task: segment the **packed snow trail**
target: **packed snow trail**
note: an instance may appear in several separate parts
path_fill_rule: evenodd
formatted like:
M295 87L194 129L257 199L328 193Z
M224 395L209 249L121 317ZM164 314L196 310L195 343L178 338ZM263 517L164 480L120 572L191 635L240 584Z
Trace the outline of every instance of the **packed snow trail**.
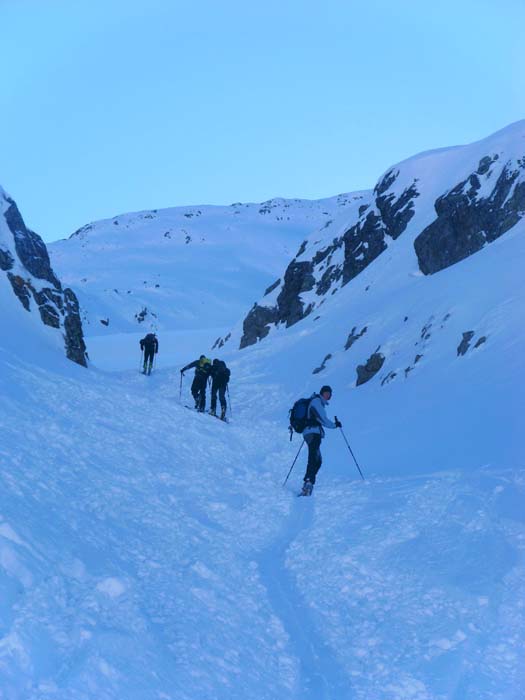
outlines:
M313 620L311 611L305 602L292 574L287 567L287 553L292 543L302 534L308 541L308 533L313 526L315 503L311 500L301 500L294 503L290 514L276 540L262 552L258 560L262 581L267 591L273 609L283 624L289 638L291 646L300 662L301 676L299 697L305 700L350 700L352 695L348 678L330 650L324 642Z

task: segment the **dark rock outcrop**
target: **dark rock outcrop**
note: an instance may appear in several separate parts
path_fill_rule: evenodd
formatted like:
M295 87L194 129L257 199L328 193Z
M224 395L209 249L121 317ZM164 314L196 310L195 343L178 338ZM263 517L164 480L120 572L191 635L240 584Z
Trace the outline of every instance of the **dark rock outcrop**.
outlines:
M281 279L279 278L271 285L265 290L264 296L266 296L268 295L278 287L281 283Z
M457 348L457 356L461 356L465 355L468 350L470 346L470 343L475 334L475 331L466 331L468 332L463 332L462 336L463 336L461 341Z
M415 213L415 208L414 201L419 195L416 186L416 181L413 182L411 186L405 189L400 196L396 198L395 194L391 192L387 194L388 190L393 184L399 175L399 171L396 173L389 171L375 188L376 200L376 207L379 210L387 232L391 238L397 239L405 230Z
M477 341L474 346L474 349L476 349L486 342L487 341L487 337L485 336L481 336Z
M240 350L255 343L268 335L270 328L270 324L275 323L277 318L277 309L274 307L265 307L254 304L243 323L243 334L240 343Z
M342 275L344 285L354 278L362 271L385 250L387 246L385 241L386 231L381 218L376 212L370 211L362 221L361 219L344 234L344 261Z
M514 169L509 163L505 164L487 196L479 197L483 182L491 175L490 167L499 157L484 157L480 162L477 171L435 201L437 219L421 232L414 242L414 246L421 271L425 274L434 274L466 258L482 249L485 245L497 239L516 224L525 214L525 161L521 160Z
M301 245L297 255L287 268L276 304L272 307L255 305L246 318L240 345L241 349L268 335L268 324L284 324L289 327L306 317L317 306L321 304L328 293L335 293L339 285L344 286L361 272L387 248L387 238L395 239L404 231L415 211L414 200L418 195L415 182L399 196L389 191L398 176L398 172L391 171L378 183L370 202L360 205L357 221L340 236L333 238L330 244L317 249L310 260L296 260L306 252L307 241ZM313 289L321 300L305 305L301 297L303 293ZM276 283L266 290L265 296L276 288ZM335 262L333 256L340 253Z
M87 366L87 355L83 335L78 300L71 289L64 289L52 269L46 246L40 237L26 227L22 217L14 201L0 190L0 198L3 205L3 216L8 229L7 248L0 248L0 269L6 273L14 293L26 311L31 313L33 306L37 307L42 322L49 327L62 330L67 358L79 364ZM12 235L13 248L9 241L9 234Z
M64 328L66 332L65 336L66 354L69 359L77 363L85 366L87 353L83 335L78 299L71 289L67 288L64 290L65 308Z
M52 270L47 249L41 238L35 233L26 227L21 215L15 202L10 197L5 197L5 200L9 205L4 214L7 224L13 235L14 239L16 252L20 261L27 271L36 278L45 280L51 283L56 289L61 289L61 284Z
M359 386L371 380L381 369L385 361L384 355L380 353L378 348L368 359L364 365L360 365L356 368L357 374L356 386Z
M0 270L7 271L12 269L14 265L14 258L8 250L4 250L0 247Z
M305 309L300 295L304 292L309 291L315 286L315 279L313 275L313 265L311 261L299 262L293 261L288 267L285 274L283 287L277 299L278 317L278 322L285 323L287 327L292 325L306 316L310 311Z
M324 370L326 366L326 362L332 358L332 354L330 353L328 354L327 354L323 360L321 365L313 370L312 374L317 374Z
M253 344L267 335L270 329L270 324L283 323L288 327L300 320L310 313L313 307L311 304L306 309L301 298L301 294L312 289L315 282L312 272L312 265L311 261L299 262L294 260L288 267L284 276L283 285L277 299L276 306L270 307L254 304L243 323L243 333L240 343L240 349Z
M359 333L357 333L357 327L354 326L349 334L346 342L344 347L345 351L351 348L354 343L367 332L367 326L363 327Z

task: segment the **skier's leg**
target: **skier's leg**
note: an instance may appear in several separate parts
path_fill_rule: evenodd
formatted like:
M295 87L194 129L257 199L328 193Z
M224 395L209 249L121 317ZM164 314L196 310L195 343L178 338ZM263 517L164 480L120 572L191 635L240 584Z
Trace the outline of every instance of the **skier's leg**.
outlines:
M304 477L304 481L308 481L313 485L316 479L316 475L320 468L322 461L320 450L321 435L317 433L309 433L304 438L308 448L308 460L306 472Z
M198 405L197 407L200 412L204 412L205 408L206 400L206 396L207 376L199 379L198 388L198 396L197 401Z
M226 416L227 405L225 396L226 386L227 385L222 385L219 389L219 397L221 408L221 419L224 420Z
M153 348L147 348L145 352L144 368L146 369L146 365L148 365L149 372L150 371L151 371L153 360Z
M215 384L212 384L211 393L211 406L210 411L212 415L216 415L217 396L217 392L218 388Z
M201 411L205 412L206 402L206 391L208 382L207 381L207 377L206 377L203 382L202 386L201 395Z
M197 377L194 377L191 387L191 393L195 403L195 408L198 408L199 402L199 382Z

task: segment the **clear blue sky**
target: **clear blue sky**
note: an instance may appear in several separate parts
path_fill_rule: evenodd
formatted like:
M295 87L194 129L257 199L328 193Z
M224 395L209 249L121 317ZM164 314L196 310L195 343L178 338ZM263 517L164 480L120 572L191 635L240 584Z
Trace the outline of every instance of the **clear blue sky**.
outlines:
M260 201L274 196L315 198L372 186L388 165L423 150L477 140L525 116L525 0L322 0L260 0L203 0L196 2L165 0L0 0L1 45L0 120L2 138L0 182L17 201L28 224L49 241L66 235L87 222L128 211L188 204L228 204L234 201Z

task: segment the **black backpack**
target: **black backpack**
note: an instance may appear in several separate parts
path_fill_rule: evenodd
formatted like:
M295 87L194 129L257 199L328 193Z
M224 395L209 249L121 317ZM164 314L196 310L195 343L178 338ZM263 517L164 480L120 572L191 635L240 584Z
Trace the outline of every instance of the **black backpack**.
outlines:
M293 407L289 410L290 434L290 440L294 431L300 434L302 434L305 428L317 424L317 421L308 418L308 413L311 401L317 397L313 397L300 399L294 403Z
M231 375L230 371L227 367L224 361L219 360L217 364L217 368L215 372L215 376L220 382L228 383Z

